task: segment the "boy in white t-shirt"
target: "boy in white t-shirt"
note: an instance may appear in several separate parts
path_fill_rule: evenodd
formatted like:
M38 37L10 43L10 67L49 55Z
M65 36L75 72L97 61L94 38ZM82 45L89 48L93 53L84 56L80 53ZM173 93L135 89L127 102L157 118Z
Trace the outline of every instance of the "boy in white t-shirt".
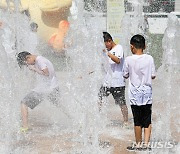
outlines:
M125 60L123 71L123 75L125 78L129 78L129 99L133 115L134 121L134 127L136 142L136 144L132 146L128 146L126 150L145 150L149 148L148 145L150 139L151 131L151 118L152 110L151 112L152 104L152 81L155 77L155 67L153 57L149 55L142 53L145 48L145 38L141 35L136 35L131 38L130 42L131 46L132 56L128 56ZM142 137L142 128L144 128L144 142L143 144Z
M21 132L22 131L27 131L28 129L28 107L32 109L34 109L37 105L43 101L45 97L48 97L50 101L51 101L56 104L58 103L58 98L59 90L58 83L54 69L53 65L49 60L44 57L35 55L33 55L30 53L25 51L18 54L17 59L19 66L22 67L22 65L27 65L29 69L37 73L37 83L35 88L29 93L25 96L21 103L22 124Z
M125 79L123 78L123 74L122 69L123 71L124 58L124 54L123 49L121 45L116 45L113 40L110 34L106 32L103 32L103 36L105 45L108 51L105 50L103 51L107 53L110 66L110 72L107 72L106 77L105 75L105 80L102 87L101 87L99 95L100 101L100 106L101 108L102 98L105 97L109 96L111 93L115 101L115 104L119 105L121 109L124 120L124 125L127 125L128 123L128 110L126 105L125 96Z

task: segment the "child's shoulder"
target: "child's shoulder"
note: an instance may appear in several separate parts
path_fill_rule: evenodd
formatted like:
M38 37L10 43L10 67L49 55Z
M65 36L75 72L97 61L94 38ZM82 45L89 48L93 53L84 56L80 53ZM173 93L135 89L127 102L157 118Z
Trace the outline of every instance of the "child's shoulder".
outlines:
M144 54L147 59L149 59L153 60L153 57L152 56L148 54Z
M128 60L133 58L133 56L131 55L129 56L128 56L124 59Z
M144 58L142 59L152 59L154 58L150 55L148 54L144 54L142 55L138 56L140 55L132 55L128 56L124 59L126 59L126 61L130 60L142 58L140 59Z
M116 44L114 48L111 49L114 50L118 51L123 49L123 48L120 44Z
M143 54L148 57L153 57L149 54Z
M38 58L40 60L49 60L43 56L39 55Z
M133 61L133 56L131 55L132 56L127 56L125 59L125 63L129 64L130 63Z
M121 44L117 44L116 47L122 48L122 45Z
M38 56L37 58L37 62L40 63L46 62L48 59L42 56Z

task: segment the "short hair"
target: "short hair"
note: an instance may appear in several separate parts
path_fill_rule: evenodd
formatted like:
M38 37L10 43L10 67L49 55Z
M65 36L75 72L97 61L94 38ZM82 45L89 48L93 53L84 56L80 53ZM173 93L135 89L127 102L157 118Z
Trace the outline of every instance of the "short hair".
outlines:
M105 42L111 40L113 41L112 36L107 32L103 32L104 43Z
M22 65L26 65L25 60L26 62L26 58L29 54L30 55L32 54L26 51L22 51L24 52L20 52L17 56L17 61L19 65L20 69L22 66Z
M132 45L136 48L139 49L145 49L145 39L142 35L136 34L138 35L135 35L131 38L130 43Z
M33 31L38 28L38 24L34 22L33 21L30 25L31 30Z

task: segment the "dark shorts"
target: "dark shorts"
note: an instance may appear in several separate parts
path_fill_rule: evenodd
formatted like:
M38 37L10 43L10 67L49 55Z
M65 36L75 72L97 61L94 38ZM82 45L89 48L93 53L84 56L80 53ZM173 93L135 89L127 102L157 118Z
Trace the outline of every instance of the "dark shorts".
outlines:
M23 103L30 108L33 109L39 104L46 98L54 104L58 104L59 98L59 89L57 88L53 90L50 94L46 95L42 93L40 93L33 91L27 94L22 101L22 103Z
M115 101L115 104L121 105L125 105L126 104L125 97L125 86L123 87L110 87L112 88L105 87L101 87L100 90L99 95L98 93L99 97L99 98L102 102L103 97L106 97L110 95L111 93Z
M152 104L148 104L140 106L135 105L131 105L132 112L134 120L134 125L137 126L141 126L141 128L148 128L151 123L152 108Z

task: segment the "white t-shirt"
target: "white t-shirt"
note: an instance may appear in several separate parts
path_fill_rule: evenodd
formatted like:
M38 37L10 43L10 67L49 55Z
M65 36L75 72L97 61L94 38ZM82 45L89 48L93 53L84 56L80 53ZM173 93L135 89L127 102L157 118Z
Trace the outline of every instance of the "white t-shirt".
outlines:
M34 91L42 93L47 93L52 92L52 90L58 87L58 82L55 72L53 65L49 60L41 56L37 56L36 59L34 66L38 69L41 70L48 68L49 76L47 76L41 75L37 73L37 83L35 89L32 90Z
M125 60L123 71L123 76L127 78L128 76L129 78L129 95L130 105L141 105L152 104L152 76L155 76L155 68L154 61L152 56L145 54L141 54L143 55L136 55L128 56Z
M125 79L123 77L123 71L122 73L124 61L124 56L123 49L121 45L117 45L109 51L110 53L114 55L120 59L120 64L118 64L111 60L110 56L109 58L109 62L111 70L111 72L107 72L105 79L104 86L108 86L109 85L111 87L121 87L125 86ZM111 74L111 78L110 76Z

